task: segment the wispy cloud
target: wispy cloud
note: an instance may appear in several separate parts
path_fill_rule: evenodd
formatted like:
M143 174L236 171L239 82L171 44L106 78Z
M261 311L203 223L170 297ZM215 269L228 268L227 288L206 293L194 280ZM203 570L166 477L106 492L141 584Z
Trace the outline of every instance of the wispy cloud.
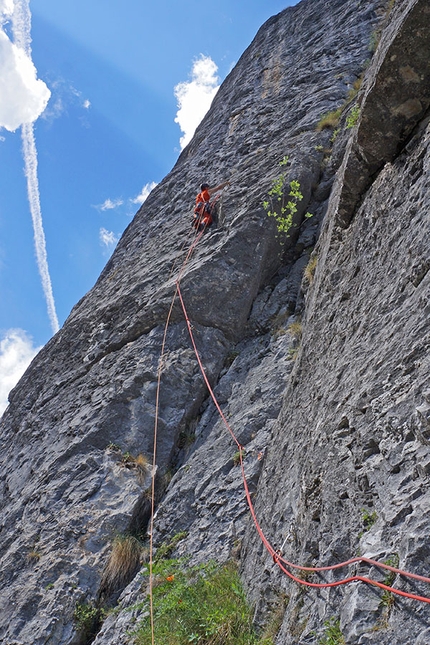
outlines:
M182 132L184 133L180 140L181 149L183 149L190 141L197 127L208 110L215 95L219 88L220 80L217 74L218 67L213 60L209 57L202 55L193 64L190 81L182 82L175 86L174 91L178 104L178 109L175 122L179 124Z
M102 227L99 232L99 238L102 245L109 250L113 250L113 247L118 243L119 237L112 232Z
M11 79L6 76L5 86L8 88L6 104L10 101L13 106L17 99L24 102L20 108L19 120L13 122L14 127L8 127L4 121L0 125L13 130L21 124L21 129L29 205L32 218L37 262L43 290L47 305L48 315L53 333L59 329L47 259L46 245L41 212L37 168L37 154L34 136L33 123L45 108L50 95L49 91L43 81L36 81L36 71L31 60L31 16L29 8L29 0L15 0L12 18L12 28L14 43L9 42L15 53L15 61L20 61L20 65L15 65ZM17 72L22 72L21 80L26 82L27 94L21 95L17 81ZM3 7L10 9L10 0L3 0ZM6 52L10 45L6 44Z
M136 198L131 199L131 202L135 204L142 205L149 195L152 190L157 186L157 182L151 182L144 185L140 194L135 197Z
M5 333L0 341L0 417L8 405L8 395L11 390L17 383L27 368L31 361L41 348L33 346L32 339L27 335L25 331L18 329L10 329Z
M119 199L113 199L107 198L102 204L94 206L97 210L101 211L112 210L117 208L123 204L124 203L122 199L118 198Z
M50 81L50 85L51 97L47 106L41 116L47 123L52 122L68 112L70 105L74 108L78 107L87 112L91 105L90 99L84 99L81 91L77 90L68 80L59 77ZM83 125L87 125L86 121L82 121L82 117L79 117Z

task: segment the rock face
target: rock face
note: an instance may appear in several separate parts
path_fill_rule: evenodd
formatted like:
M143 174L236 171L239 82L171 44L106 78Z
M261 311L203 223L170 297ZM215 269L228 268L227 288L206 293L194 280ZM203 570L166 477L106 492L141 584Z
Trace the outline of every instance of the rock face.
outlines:
M1 421L0 642L10 645L79 645L84 642L73 616L78 603L115 603L123 587L119 610L105 620L93 642L114 645L130 642L130 629L139 616L141 578L130 573L110 597L102 578L115 535L129 531L144 534L148 524L152 458L157 379L166 318L172 309L161 373L157 451L155 545L182 531L188 536L177 544L176 554L191 554L197 560L239 558L244 584L256 609L256 624L264 624L272 606L283 599L286 612L275 643L284 645L321 643L328 620L338 621L347 644L429 644L430 605L402 598L387 602L380 591L365 584L306 591L282 575L263 547L249 516L235 455L237 448L221 422L200 375L178 298L173 302L176 278L181 272L181 289L205 369L219 402L245 452L245 469L258 518L267 536L292 561L304 565L331 565L360 553L378 560L400 561L400 568L430 576L428 477L430 473L429 306L429 199L430 9L426 0L306 0L267 21L220 89L208 114L175 166L139 210L92 291L77 304L62 329L39 354L10 396L10 404ZM223 228L206 233L184 268L180 268L192 239L190 216L194 196L203 180L213 184L232 179L219 205ZM262 206L273 179L283 172L300 182L302 195L290 237L281 240ZM323 114L344 106L337 129L317 127ZM397 577L394 586L428 596L429 587ZM359 573L384 581L384 573L359 566ZM370 64L369 43L382 36ZM364 80L356 98L351 90L364 71ZM285 171L279 164L286 154L290 159ZM330 581L342 576L335 571L323 579Z

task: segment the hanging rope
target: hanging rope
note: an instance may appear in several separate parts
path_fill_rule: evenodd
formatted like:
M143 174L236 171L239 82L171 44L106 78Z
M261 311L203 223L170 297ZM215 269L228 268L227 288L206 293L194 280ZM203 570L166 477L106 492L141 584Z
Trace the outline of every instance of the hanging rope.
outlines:
M238 449L243 485L246 499L255 528L264 546L276 565L292 580L301 585L314 588L328 588L340 586L353 582L362 582L375 586L399 596L430 604L430 598L416 594L405 592L366 576L356 575L350 576L334 582L310 582L295 575L288 569L299 570L319 574L359 563L377 567L407 578L430 584L430 578L420 575L408 572L385 563L364 557L357 557L334 565L319 567L311 567L294 564L285 559L279 551L274 548L265 535L258 521L249 490L243 461L244 455L244 449L236 437L217 400L206 374L195 340L191 323L185 305L180 287L180 283L186 267L196 246L203 235L205 229L195 234L194 238L175 281L176 286L165 325L158 369L155 414L152 483L151 500L149 574L150 617L152 645L155 645L154 613L153 608L153 537L155 506L155 482L156 456L161 376L164 365L165 349L168 329L176 297L179 298L195 355L204 381L214 404L225 426ZM173 271L173 265L170 275Z
M243 484L248 505L256 529L266 549L275 563L289 578L302 585L317 588L330 588L356 581L361 581L373 585L397 595L430 604L430 598L407 592L404 592L365 576L354 575L335 582L327 583L313 583L302 579L294 575L286 567L310 572L319 573L344 567L358 562L369 564L409 578L430 584L430 578L405 571L384 563L363 557L357 557L338 564L324 567L306 567L292 563L284 559L270 543L266 537L258 521L249 490L243 462L243 448L236 437L219 404L213 391L206 374L195 342L191 323L189 319L178 281L176 281L177 289L193 348L205 383L216 408L225 426L238 448Z
M151 639L152 645L155 645L154 615L153 604L153 538L154 526L155 504L155 485L156 463L157 443L161 381L161 377L164 366L165 350L168 330L177 294L177 286L176 288L169 309L164 329L161 349L157 373L157 382L154 425L153 454L152 467L151 496L151 513L149 533L150 534L149 557L149 595L150 613ZM178 279L181 278L196 246L204 233L204 229L196 234L180 269Z

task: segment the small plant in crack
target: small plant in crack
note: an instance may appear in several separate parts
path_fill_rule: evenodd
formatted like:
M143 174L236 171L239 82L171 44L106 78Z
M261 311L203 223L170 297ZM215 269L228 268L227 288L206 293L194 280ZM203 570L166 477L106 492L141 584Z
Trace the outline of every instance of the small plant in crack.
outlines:
M333 617L332 618L324 622L324 632L322 636L318 639L318 645L345 645L345 639L340 628L340 620Z
M389 611L393 606L395 601L393 593L387 590L384 590L381 597L381 602ZM398 554L394 554L386 559L383 563L394 568L398 568L399 564L399 558ZM392 587L397 574L394 572L388 570L385 576L383 583L387 586Z
M246 455L246 451L242 449L235 452L232 458L233 464L235 466L236 466L240 465L241 461L241 456L243 461Z
M358 105L354 105L351 109L346 119L346 129L350 129L354 127L357 123L360 115L360 108Z
M378 518L376 511L371 511L365 508L361 508L361 518L363 527L363 531L359 532L359 539L363 536L365 532L368 532L376 522Z
M277 227L279 233L284 233L288 237L293 224L293 218L298 209L298 204L303 198L301 191L300 182L295 179L291 180L288 186L286 184L286 173L282 172L279 176L272 180L271 187L268 192L268 199L264 200L262 205L268 216L275 219ZM288 156L286 156L278 163L282 167L287 166L289 162ZM312 217L312 213L307 212L304 217Z
M99 609L90 603L82 603L77 603L74 612L73 617L75 625L80 637L80 644L85 645L90 644L99 629L102 618L100 609Z
M155 562L156 562L170 558L172 554L176 548L178 544L188 536L188 531L180 531L174 535L167 541L163 542L157 549L156 553Z

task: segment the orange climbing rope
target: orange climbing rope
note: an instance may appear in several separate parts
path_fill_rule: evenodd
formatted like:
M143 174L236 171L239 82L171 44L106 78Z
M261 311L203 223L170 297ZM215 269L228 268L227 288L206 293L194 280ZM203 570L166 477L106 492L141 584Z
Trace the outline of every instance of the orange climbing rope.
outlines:
M151 639L152 645L155 643L154 619L153 602L153 537L155 506L155 485L156 463L157 443L159 412L159 406L161 383L161 376L163 371L167 333L177 293L176 287L168 313L164 329L160 357L158 366L154 426L153 452L152 469L151 496L151 513L149 533L150 538L149 553L149 595L150 613ZM196 233L178 274L178 279L180 279L197 244L204 232L204 228L201 232ZM172 273L173 267L169 276L169 278Z

